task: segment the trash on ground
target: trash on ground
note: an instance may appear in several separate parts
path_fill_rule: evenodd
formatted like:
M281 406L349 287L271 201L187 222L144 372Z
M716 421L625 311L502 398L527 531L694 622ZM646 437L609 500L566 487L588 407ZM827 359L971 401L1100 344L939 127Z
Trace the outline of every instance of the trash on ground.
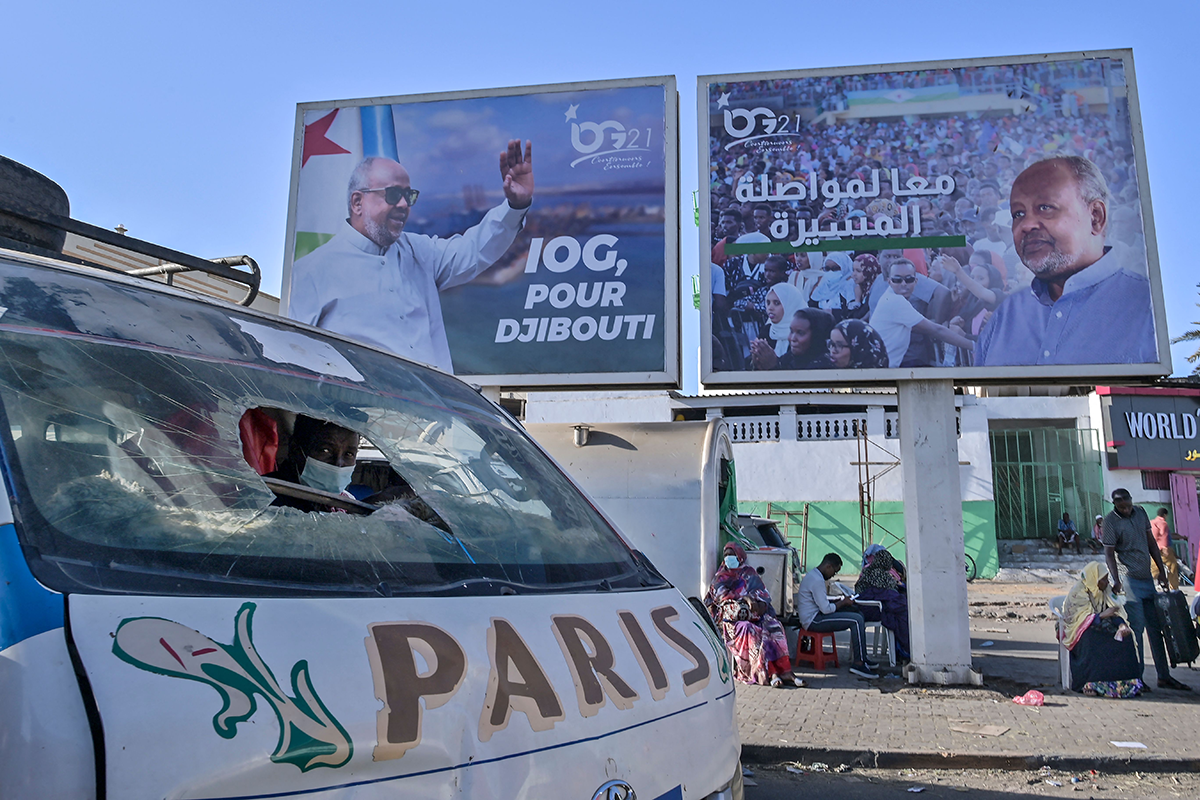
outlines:
M1032 706L1042 706L1044 703L1044 694L1036 690L1029 690L1023 695L1013 698L1013 702L1021 705Z
M1063 785L1060 781L1056 781L1047 779L1048 780L1044 780L1045 784L1057 787L1061 787Z
M1141 749L1147 749L1146 745L1140 742L1132 741L1110 741L1110 744L1120 748Z
M752 779L753 778L744 777L743 781L743 785L747 787L754 787L758 786L757 782Z
M990 647L995 645L994 641L989 640L984 642L979 646L982 647Z
M919 793L925 791L925 787L917 786L907 788L907 792L912 793Z
M742 775L745 777L751 777L755 774L752 770L744 766L742 770Z
M806 774L804 771L794 766L786 766L786 771L793 774Z
M984 724L967 721L952 721L950 728L951 731L970 734L975 734L983 736L1000 736L1011 729L1006 726Z

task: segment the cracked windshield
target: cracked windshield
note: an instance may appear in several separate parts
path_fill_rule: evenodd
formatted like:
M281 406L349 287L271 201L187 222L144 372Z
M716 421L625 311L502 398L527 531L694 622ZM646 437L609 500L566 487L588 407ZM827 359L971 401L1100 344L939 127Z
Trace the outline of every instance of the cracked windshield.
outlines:
M16 463L18 507L43 580L62 587L192 593L218 592L229 581L282 593L293 590L391 594L413 591L544 591L590 583L600 588L645 585L634 558L599 515L514 425L455 380L350 346L339 348L297 332L237 319L207 309L180 323L223 343L207 349L249 349L249 359L216 358L112 338L79 335L89 326L74 318L59 331L0 325L0 391L11 439L5 443L5 457ZM281 350L280 341L326 352L325 378L257 354ZM368 382L359 371L387 377ZM3 322L20 319L16 308Z

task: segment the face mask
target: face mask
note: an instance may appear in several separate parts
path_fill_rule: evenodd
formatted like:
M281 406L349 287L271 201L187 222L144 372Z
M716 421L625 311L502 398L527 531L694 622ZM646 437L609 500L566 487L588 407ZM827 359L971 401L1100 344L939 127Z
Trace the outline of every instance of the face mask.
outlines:
M340 494L349 485L355 466L339 467L307 457L305 466L300 474L300 482L310 487L334 494Z
M724 561L725 567L731 570L739 567L739 560L737 556L732 554L725 556Z

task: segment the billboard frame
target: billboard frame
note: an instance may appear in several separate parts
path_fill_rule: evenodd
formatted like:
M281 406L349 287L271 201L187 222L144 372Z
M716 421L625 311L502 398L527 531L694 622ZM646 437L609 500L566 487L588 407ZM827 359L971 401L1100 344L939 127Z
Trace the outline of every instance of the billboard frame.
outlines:
M293 138L280 304L284 317L290 301L305 117L306 112L341 108L434 102L540 94L645 87L662 87L664 93L664 302L662 325L664 340L664 370L648 372L585 372L530 374L520 373L455 375L460 379L472 384L511 390L536 389L607 388L677 389L682 388L680 314L680 230L679 97L675 75L656 76L397 95L297 103Z
M807 386L893 385L902 380L951 380L960 385L1029 384L1079 384L1149 380L1172 373L1171 357L1151 200L1139 99L1132 47L1104 50L816 68L762 72L704 75L697 76L697 120L700 270L700 385L710 389L771 389L799 384ZM1139 181L1138 187L1147 259L1147 278L1149 282L1159 361L1150 363L1126 364L1032 365L981 367L945 367L752 371L712 371L712 345L711 260L705 256L711 249L711 194L709 190L710 84L743 81L833 77L847 75L1041 63L1102 58L1122 59L1125 71L1131 138Z

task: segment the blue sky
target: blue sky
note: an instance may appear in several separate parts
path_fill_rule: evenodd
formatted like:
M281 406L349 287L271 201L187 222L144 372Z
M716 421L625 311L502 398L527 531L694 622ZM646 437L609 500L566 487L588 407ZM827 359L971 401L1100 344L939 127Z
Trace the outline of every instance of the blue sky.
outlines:
M1176 336L1197 321L1198 249L1186 243L1196 230L1197 180L1195 133L1200 117L1200 82L1190 59L1200 25L1200 2L1069 2L994 4L929 2L787 3L706 2L668 3L402 3L367 0L341 6L316 2L66 3L47 0L5 7L6 44L0 51L0 153L47 174L68 191L74 218L108 227L124 224L134 236L207 257L248 253L264 267L264 289L279 293L296 103L314 101L668 74L677 75L681 108L683 347L685 389L695 390L699 322L691 307L689 275L697 271L698 234L686 212L697 185L695 75L1133 47L1169 329ZM1191 371L1183 357L1195 348L1177 344L1172 351L1177 375Z

